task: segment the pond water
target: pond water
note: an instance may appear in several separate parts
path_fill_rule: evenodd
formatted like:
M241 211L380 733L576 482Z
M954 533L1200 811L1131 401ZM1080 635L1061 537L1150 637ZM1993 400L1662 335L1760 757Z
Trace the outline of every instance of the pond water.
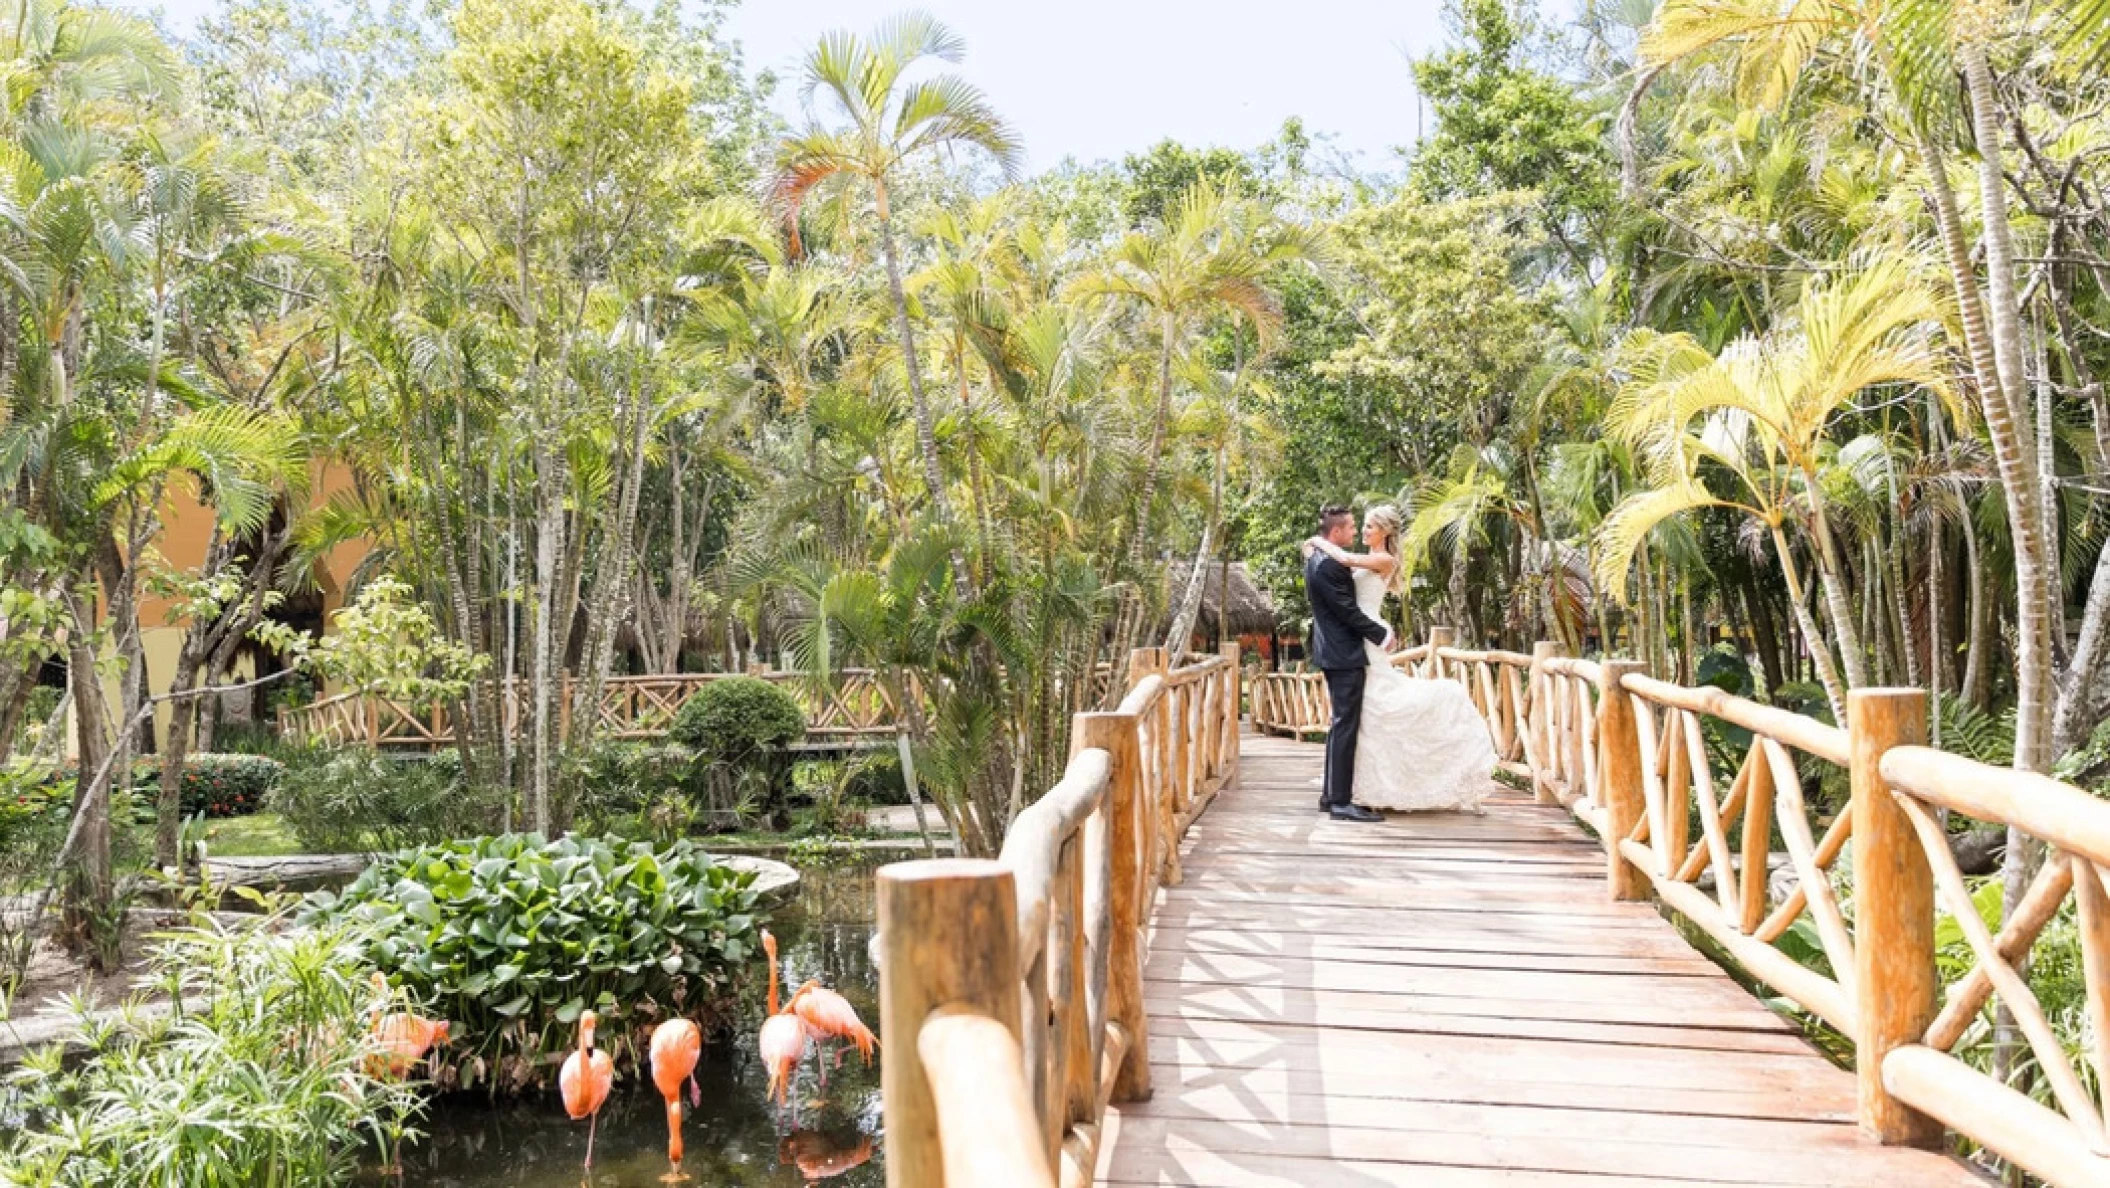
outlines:
M648 1079L625 1078L600 1113L591 1175L582 1172L588 1126L569 1120L554 1089L497 1105L475 1095L457 1095L436 1103L421 1126L429 1136L402 1151L402 1178L370 1172L360 1182L441 1188L641 1188L683 1182L711 1188L827 1183L844 1188L877 1188L884 1183L879 1136L882 1115L877 1064L866 1069L852 1048L839 1068L830 1066L824 1088L811 1057L795 1082L792 1109L781 1113L766 1097L767 1076L754 1049L754 1031L764 1015L763 979L757 976L741 1007L746 1026L707 1044L696 1074L703 1101L684 1121L683 1181L670 1179L664 1103ZM790 986L816 977L848 998L868 1025L877 1026L878 988L867 946L873 928L875 864L803 866L796 899L770 916Z

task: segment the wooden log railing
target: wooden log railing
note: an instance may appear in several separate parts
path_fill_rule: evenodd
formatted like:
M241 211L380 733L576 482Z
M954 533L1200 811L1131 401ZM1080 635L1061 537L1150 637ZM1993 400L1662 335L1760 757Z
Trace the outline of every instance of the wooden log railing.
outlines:
M417 703L370 694L346 693L280 712L280 736L290 742L336 746L357 745L404 750L431 749L455 742L455 720L444 702ZM750 674L785 689L802 706L810 740L839 743L894 734L899 717L893 698L871 670L843 670L826 683L799 672L757 671ZM684 701L707 684L741 674L701 673L610 677L604 684L596 708L600 736L628 740L663 738ZM483 684L482 695L503 698L500 713L505 730L516 734L526 716L527 689L521 681ZM553 694L562 734L571 735L572 680L568 677Z
M1061 781L1016 817L998 860L932 860L890 864L878 873L882 1029L894 1057L882 1069L891 1188L956 1188L990 1185L1048 1188L1091 1184L1106 1107L1150 1096L1142 977L1149 907L1163 881L1177 881L1179 838L1236 771L1240 698L1238 654L1234 644L1221 655L1171 669L1160 649L1139 650L1131 659L1126 693L1115 711L1076 716L1072 758Z
M1863 1121L1895 1142L1922 1141L1946 1128L1967 1136L2054 1185L2110 1184L2110 1148L2100 1087L2110 1063L2110 804L2050 778L1990 766L1927 748L1917 730L1886 730L1882 720L1874 734L1897 745L1868 749L1871 791L1868 805L1856 798L1856 823L1873 818L1884 842L1880 934L1871 938L1866 889L1856 896L1856 915L1864 936L1863 976L1881 983L1864 986ZM2021 829L2050 848L2019 909L1996 935L1977 914L1937 811ZM2069 896L2075 904L2087 1001L2087 1051L2069 1056L2020 970ZM2015 1019L2053 1104L2047 1106L1966 1064L1952 1053L1978 1027L1994 995ZM1968 973L1938 994L1932 971L1934 947L1932 916L1936 895L1959 925L1975 959ZM1859 704L1854 706L1857 773L1864 758ZM1870 861L1857 854L1856 872Z
M1605 849L1608 893L1618 899L1654 898L1706 934L1749 973L1854 1042L1861 1124L1883 1142L1936 1147L1958 1134L2054 1185L2110 1185L2110 1126L2100 1088L2110 1068L2110 804L2059 780L1984 764L1924 746L1929 703L1918 689L1861 689L1849 693L1846 728L1707 688L1690 688L1651 678L1632 660L1570 660L1541 643L1532 657L1431 646L1418 670L1465 683L1498 741L1520 739L1526 774L1541 800L1562 804L1597 833ZM1945 814L2017 829L2047 844L2048 856L2018 909L1997 933L1982 920L1948 842ZM2021 970L2069 898L2073 899L2086 991L2086 1051L2069 1055ZM2016 1021L2050 1105L1974 1069L1954 1053L1966 1039L1984 1040L1995 997ZM1936 957L1937 904L1955 923L1975 957L1965 975L1943 985ZM1827 821L1805 798L1829 766L1847 773L1848 806ZM1806 919L1823 960L1807 965L1790 958L1775 943ZM1851 920L1834 886L1851 840ZM1776 902L1770 880L1776 864L1792 870L1794 883Z

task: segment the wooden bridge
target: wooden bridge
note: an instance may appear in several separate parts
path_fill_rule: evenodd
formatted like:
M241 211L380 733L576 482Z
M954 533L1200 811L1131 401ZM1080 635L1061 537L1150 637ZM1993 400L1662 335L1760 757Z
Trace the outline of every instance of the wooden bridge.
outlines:
M1511 781L1484 813L1396 816L1377 826L1336 823L1316 813L1319 748L1296 739L1322 729L1326 703L1316 675L1265 675L1242 690L1234 654L1167 671L1159 653L1138 653L1118 712L1081 715L1066 778L1017 820L998 861L905 862L881 870L879 898L889 1184L901 1188L1085 1185L1958 1185L1989 1182L1961 1155L1996 1156L2053 1185L2110 1185L2099 1075L2110 1061L2110 805L2055 781L1988 767L1920 746L1927 701L1915 690L1856 691L1846 730L1724 694L1652 680L1633 662L1565 660L1542 644L1534 656L1424 646L1398 660L1422 675L1461 681L1485 717ZM1977 918L1946 840L1946 818L2019 826L2052 848L2021 910L1997 936ZM2088 1051L2067 1052L2018 970L2070 897L2086 971ZM1684 938L1699 935L1744 974L1852 1042L1851 1067L1839 1067ZM1996 999L2020 1022L2034 1072L2025 1094L1975 1068ZM1968 942L1970 958L1936 967L1937 899ZM1827 818L1805 798L1827 775L1851 791L1846 810ZM1773 942L1810 934L1822 957L1798 963ZM1237 729L1245 703L1260 734Z

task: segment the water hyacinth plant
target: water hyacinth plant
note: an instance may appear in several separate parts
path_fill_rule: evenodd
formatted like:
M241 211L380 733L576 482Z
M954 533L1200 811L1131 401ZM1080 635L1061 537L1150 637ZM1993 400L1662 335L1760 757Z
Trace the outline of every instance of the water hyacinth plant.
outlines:
M409 1135L422 1107L416 1079L377 1079L369 1020L399 1006L374 986L359 961L351 925L292 928L276 913L228 925L208 917L161 937L153 957L157 989L169 997L167 1010L134 1004L115 1019L95 1017L80 1004L82 1052L70 1059L57 1045L30 1055L0 1091L0 1184L59 1187L121 1184L138 1188L193 1188L238 1185L275 1188L343 1183L351 1178L362 1150L384 1149Z
M422 847L383 858L340 894L316 894L303 918L354 922L361 928L363 959L455 1025L440 1077L443 1083L510 1093L552 1079L581 1012L591 1007L603 1020L601 1043L622 1066L640 1058L649 1025L677 1013L710 1024L728 999L735 972L757 952L756 898L750 874L724 866L687 840L664 847L574 835L550 842L536 835L514 834Z

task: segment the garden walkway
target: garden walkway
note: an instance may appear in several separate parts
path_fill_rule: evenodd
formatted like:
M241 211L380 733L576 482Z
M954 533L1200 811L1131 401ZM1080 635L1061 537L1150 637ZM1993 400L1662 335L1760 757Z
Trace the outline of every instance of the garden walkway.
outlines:
M1187 836L1183 883L1160 894L1144 976L1153 1099L1113 1109L1099 1163L1100 1183L1204 1186L1291 1185L1315 1188L1611 1185L1983 1185L1964 1165L1931 1153L1878 1146L1856 1127L1854 1075L1827 1062L1795 1029L1689 946L1652 906L1608 900L1602 849L1564 811L1503 788L1483 815L1398 816L1376 826L1335 823L1315 813L1320 747L1248 734L1238 775Z

